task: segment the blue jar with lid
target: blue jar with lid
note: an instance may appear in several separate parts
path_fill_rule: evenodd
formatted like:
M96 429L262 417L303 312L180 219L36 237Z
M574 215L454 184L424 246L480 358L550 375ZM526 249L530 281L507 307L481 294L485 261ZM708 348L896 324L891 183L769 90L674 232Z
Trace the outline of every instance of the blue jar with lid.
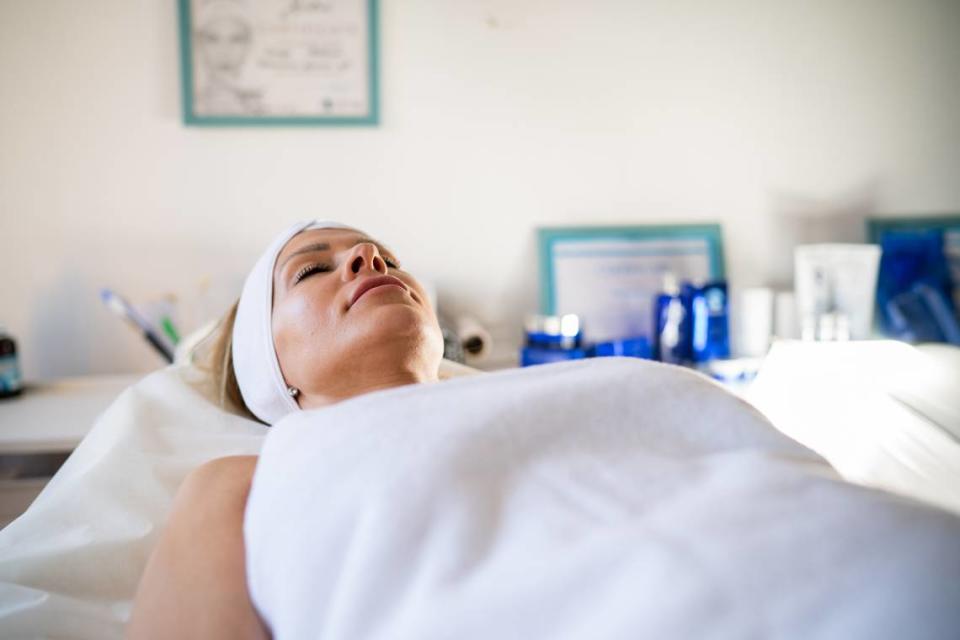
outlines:
M562 316L534 315L528 317L525 324L525 345L521 348L520 363L523 367L567 360L587 358L587 351L581 347L582 334L579 317L575 314L566 314Z
M0 328L0 398L4 398L16 396L22 392L23 387L18 360L15 340Z

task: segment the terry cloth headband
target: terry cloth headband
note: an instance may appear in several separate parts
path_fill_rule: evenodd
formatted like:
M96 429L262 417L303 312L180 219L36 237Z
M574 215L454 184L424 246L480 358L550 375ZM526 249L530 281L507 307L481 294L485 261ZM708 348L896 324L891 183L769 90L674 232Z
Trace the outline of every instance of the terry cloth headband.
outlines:
M258 260L246 278L239 301L232 334L232 357L236 378L245 404L256 417L270 426L289 413L299 410L299 406L289 394L281 373L272 335L272 307L274 266L278 255L289 240L302 231L324 228L358 229L335 221L312 221L298 221L276 237Z

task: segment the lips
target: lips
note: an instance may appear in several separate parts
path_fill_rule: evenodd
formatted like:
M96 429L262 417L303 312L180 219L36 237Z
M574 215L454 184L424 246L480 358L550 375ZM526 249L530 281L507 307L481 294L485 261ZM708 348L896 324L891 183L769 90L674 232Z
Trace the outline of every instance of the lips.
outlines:
M363 280L357 286L351 296L349 305L352 307L359 298L366 292L379 286L390 285L397 285L401 287L405 290L408 290L407 286L399 279L393 276L385 275L383 276L369 277Z

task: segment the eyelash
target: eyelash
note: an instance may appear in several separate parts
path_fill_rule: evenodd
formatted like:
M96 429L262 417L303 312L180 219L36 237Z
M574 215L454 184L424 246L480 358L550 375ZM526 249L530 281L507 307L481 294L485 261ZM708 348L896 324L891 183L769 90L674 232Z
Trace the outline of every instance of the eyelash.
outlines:
M294 277L294 285L306 277L317 272L327 272L332 270L330 266L326 264L311 264L298 271ZM400 269L400 265L390 258L384 258L384 261L389 268Z
M326 272L331 270L330 266L325 264L311 264L298 271L294 278L294 285L309 275L311 275L316 272Z

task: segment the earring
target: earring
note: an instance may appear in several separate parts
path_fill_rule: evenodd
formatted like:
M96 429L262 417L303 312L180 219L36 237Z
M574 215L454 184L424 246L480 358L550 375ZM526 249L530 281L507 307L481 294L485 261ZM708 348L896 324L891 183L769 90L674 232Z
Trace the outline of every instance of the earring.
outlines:
M300 391L296 388L291 386L287 388L288 395L294 398L298 396Z

